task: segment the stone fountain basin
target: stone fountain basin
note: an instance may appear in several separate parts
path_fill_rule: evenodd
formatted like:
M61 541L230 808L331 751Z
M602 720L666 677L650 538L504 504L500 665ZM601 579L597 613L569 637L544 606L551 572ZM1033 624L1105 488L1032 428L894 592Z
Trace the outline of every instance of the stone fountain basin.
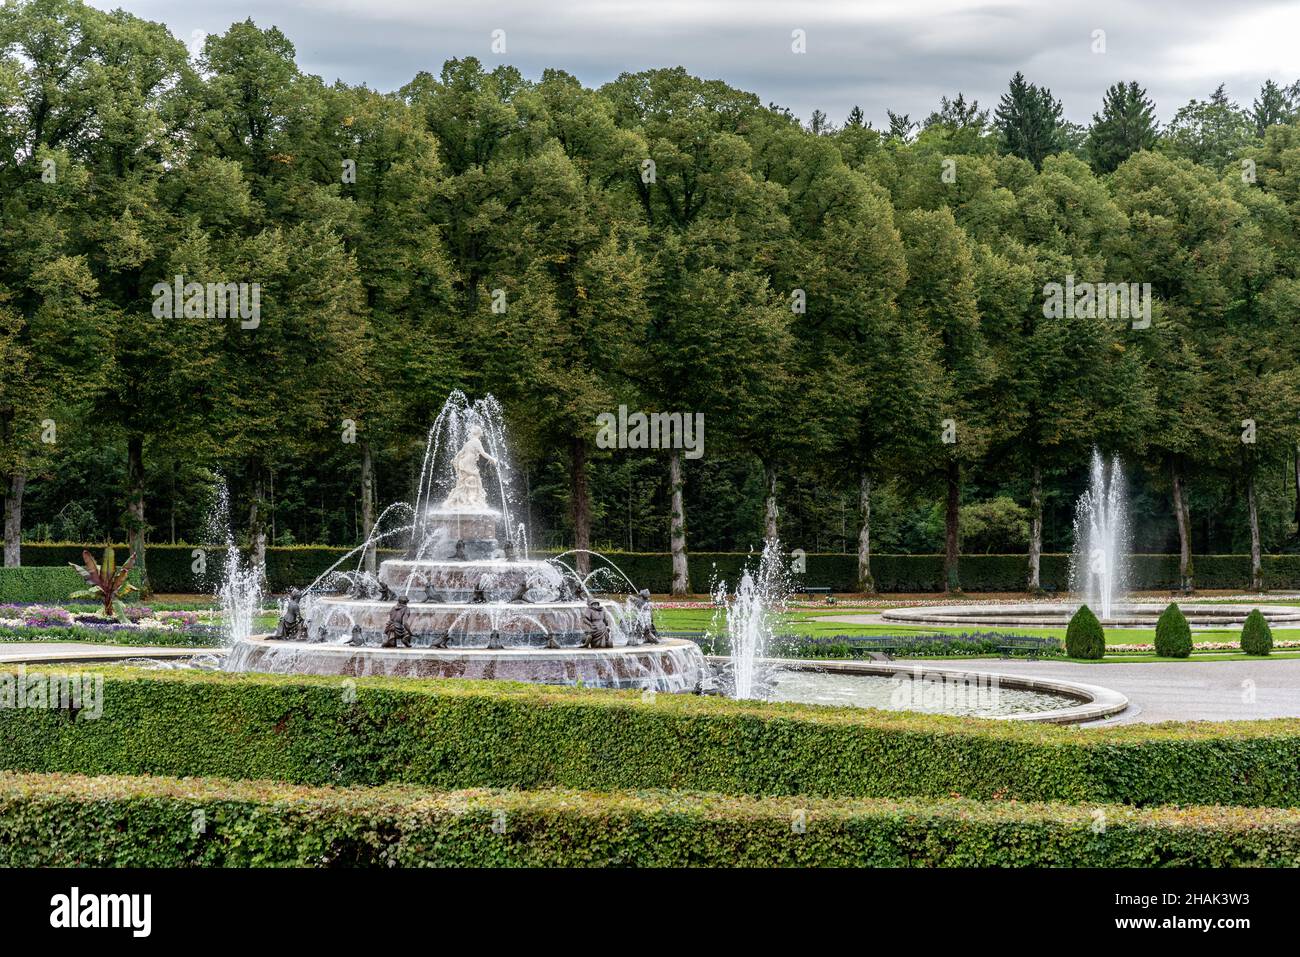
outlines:
M558 585L560 577L548 563L536 561L476 560L464 561L391 559L381 563L378 578L398 595L406 593L409 588L419 593L429 585L453 599L461 598L468 599L480 582L486 580L486 591L490 599L503 600L510 598L518 584L529 579L536 581L553 581Z
M372 675L426 678L461 678L609 688L683 692L695 691L710 673L702 652L694 642L667 638L657 645L622 646L609 649L567 648L554 650L520 647L492 650L477 648L434 649L425 647L401 648L352 647L347 645L274 641L263 635L236 641L226 657L224 671L350 676L355 677Z
M882 621L911 625L1057 627L1067 625L1079 605L1071 603L1029 603L960 605L899 608L880 613ZM1257 607L1271 626L1300 624L1300 607L1238 604L1186 604L1179 602L1179 607L1191 626L1203 628L1242 625L1248 614ZM1167 603L1125 603L1114 606L1112 617L1101 619L1107 627L1153 628L1159 616L1167 608Z
M426 603L411 601L406 624L416 636L432 640L431 636L450 633L453 643L463 643L468 640L485 645L492 631L497 630L506 645L543 644L549 635L568 643L578 643L585 633L581 621L584 604L571 602L523 604ZM328 597L317 600L310 609L309 633L314 636L321 624L334 636L347 639L354 624L361 627L363 637L379 644L394 602ZM611 601L601 601L607 612L615 618L619 606Z
M992 679L1002 688L1040 692L1060 696L1077 703L1059 709L987 716L975 720L998 720L1063 724L1074 724L1100 720L1124 711L1130 703L1125 695L1110 688L1080 682L980 671L976 672L950 667L940 667L914 662L878 662L760 658L758 663L761 667L794 671L945 681L959 684L967 682L985 683ZM706 659L716 667L725 667L731 660L721 656L711 656Z

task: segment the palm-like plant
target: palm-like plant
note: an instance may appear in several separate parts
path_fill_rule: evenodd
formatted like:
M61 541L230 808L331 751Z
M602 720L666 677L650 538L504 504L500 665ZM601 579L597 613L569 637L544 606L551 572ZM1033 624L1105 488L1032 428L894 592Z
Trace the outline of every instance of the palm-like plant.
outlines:
M104 617L113 617L120 621L126 622L124 606L120 598L138 589L127 581L136 557L134 552L120 568L116 564L115 549L110 545L105 548L102 562L97 564L89 550L83 550L84 566L68 563L78 572L89 587L73 593L70 598L92 598L102 602Z

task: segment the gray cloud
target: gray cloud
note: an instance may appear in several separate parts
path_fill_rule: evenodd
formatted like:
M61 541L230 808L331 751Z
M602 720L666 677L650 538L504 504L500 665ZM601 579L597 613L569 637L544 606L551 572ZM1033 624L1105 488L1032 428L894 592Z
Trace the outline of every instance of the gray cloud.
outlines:
M546 67L562 68L595 86L627 71L682 64L695 74L724 80L806 117L817 107L838 121L856 103L879 126L887 108L922 118L944 94L963 92L992 107L1017 68L1064 100L1067 117L1086 124L1110 82L1133 79L1146 86L1164 120L1191 97L1204 97L1220 83L1247 105L1266 77L1289 83L1300 76L1300 5L1252 0L1153 0L1140 6L1111 0L1083 3L1019 2L977 3L948 0L888 0L866 3L832 2L625 2L541 4L512 0L446 3L423 0L188 0L110 0L101 4L164 23L186 41L193 31L221 32L232 22L250 17L261 26L277 25L295 42L301 67L324 77L386 90L398 88L420 70L436 71L447 58L474 55L489 65L507 61L534 78ZM506 30L507 55L492 55L489 35L497 28ZM791 53L791 30L807 31L807 54ZM1106 33L1106 53L1091 52L1092 33L1099 28Z

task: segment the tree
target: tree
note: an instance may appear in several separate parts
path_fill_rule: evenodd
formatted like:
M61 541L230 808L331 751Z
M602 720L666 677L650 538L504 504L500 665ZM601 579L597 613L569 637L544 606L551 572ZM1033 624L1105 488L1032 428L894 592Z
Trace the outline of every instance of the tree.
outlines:
M900 308L927 330L941 374L936 405L930 408L929 451L925 464L930 477L939 477L945 492L945 580L948 591L960 591L959 557L962 469L979 461L987 442L987 433L981 412L983 392L993 373L988 348L981 331L975 280L975 263L969 243L947 208L932 212L911 210L900 218L900 230L907 254L908 280L900 298Z
M981 133L989 126L989 109L980 109L979 100L973 99L968 102L960 91L951 101L947 96L942 96L939 109L931 113L924 122L923 128L928 129L938 126L943 126L955 131L973 129Z
M1067 143L1063 127L1062 104L1051 95L1050 89L1029 83L1019 70L1010 81L1008 92L1002 95L994 116L994 124L1001 137L1003 150L1028 161L1040 169L1045 157L1066 149Z
M893 139L905 142L911 138L913 131L920 125L910 119L910 114L899 114L887 109L887 115L889 123L889 131L888 136Z
M1192 649L1192 636L1188 622L1176 603L1170 603L1159 617L1156 625L1154 642L1156 654L1162 657L1185 658L1190 656Z
M1104 632L1100 623L1093 612L1086 605L1082 605L1075 613L1068 624L1065 639L1065 648L1067 657L1089 660L1101 660L1105 653L1105 643Z
M1101 112L1093 114L1093 123L1088 135L1087 154L1093 169L1100 174L1110 173L1137 151L1153 149L1158 139L1154 115L1154 104L1146 95L1146 91L1135 82L1113 84L1105 93Z
M655 174L648 177L644 163L628 164L624 178L639 203L649 261L646 294L649 315L642 364L635 374L643 395L661 412L700 413L723 428L736 423L756 384L735 369L764 369L766 358L779 354L789 311L767 280L790 228L780 210L781 189L752 175L752 149L740 133L764 116L756 98L715 81L700 81L680 69L625 74L602 90L614 105L617 121L642 137ZM689 583L686 549L683 449L668 451L670 495L670 543L673 554L673 593L685 593Z
M260 30L250 21L234 24L225 35L207 37L201 62L208 79L193 135L201 151L229 164L248 185L249 213L231 219L225 228L225 276L259 285L261 306L256 322L232 318L215 326L220 337L215 374L223 387L222 414L212 428L236 474L248 484L249 538L256 566L263 567L270 518L269 477L276 463L321 441L336 441L346 431L342 422L366 339L362 289L356 265L343 240L352 209L338 198L338 185L324 186L315 179L328 169L331 180L341 158L322 145L319 119L325 100L319 81L301 75L293 62L293 46L277 29Z
M1219 465L1228 435L1226 407L1216 402L1214 390L1238 380L1221 363L1230 353L1220 333L1226 324L1241 318L1251 290L1267 265L1256 228L1250 223L1246 207L1234 199L1230 188L1208 169L1148 151L1134 155L1113 174L1108 183L1118 205L1128 218L1129 234L1115 260L1121 274L1150 283L1156 306L1150 328L1134 333L1130 341L1142 351L1154 390L1150 428L1147 437L1147 460L1156 475L1168 477L1180 542L1180 578L1184 589L1193 586L1191 523L1186 486L1189 475Z
M1256 136L1262 139L1271 126L1289 122L1295 118L1300 110L1300 80L1285 89L1269 78L1262 87L1259 95L1253 102L1250 117L1254 124Z
M1207 101L1193 100L1179 110L1163 132L1159 145L1172 155L1221 171L1241 154L1253 139L1254 131L1251 117L1228 99L1223 85L1219 85Z
M1256 656L1264 656L1270 654L1273 644L1271 629L1266 619L1258 609L1252 609L1245 621L1240 638L1240 647L1245 654Z

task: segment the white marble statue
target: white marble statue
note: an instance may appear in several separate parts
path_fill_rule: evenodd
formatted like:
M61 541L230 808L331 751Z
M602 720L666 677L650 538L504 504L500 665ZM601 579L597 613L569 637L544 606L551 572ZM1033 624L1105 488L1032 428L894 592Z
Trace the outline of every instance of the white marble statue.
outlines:
M486 494L478 468L478 460L482 458L497 466L499 461L487 453L481 442L482 428L473 424L469 429L467 441L452 459L456 480L454 488L441 505L442 510L463 511L488 510Z

